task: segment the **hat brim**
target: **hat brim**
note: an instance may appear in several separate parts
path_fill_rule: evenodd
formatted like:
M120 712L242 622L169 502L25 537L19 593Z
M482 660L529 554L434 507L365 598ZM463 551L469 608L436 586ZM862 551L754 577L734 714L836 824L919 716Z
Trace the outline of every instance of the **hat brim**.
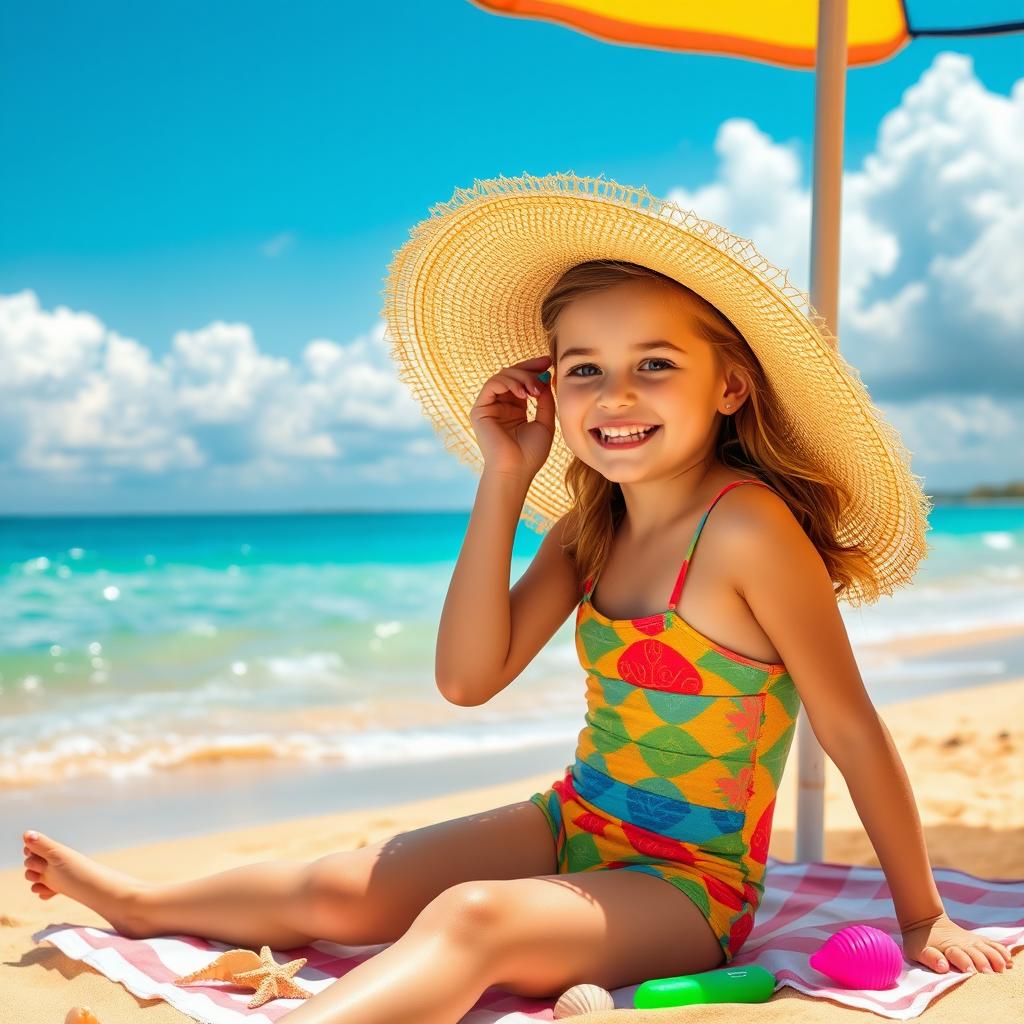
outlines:
M930 505L900 437L873 403L857 371L841 355L835 338L802 291L789 284L787 272L769 263L750 241L667 200L610 180L565 174L475 180L473 189L456 189L451 200L431 208L431 216L415 226L388 268L383 314L397 370L449 452L479 472L484 465L468 415L484 382L500 368L549 351L539 313L544 296L568 268L591 259L617 259L648 266L687 286L718 308L740 331L759 360L793 443L811 463L824 466L848 485L854 498L835 534L842 544L861 543L873 559L880 593L889 593L909 580L927 549L924 537ZM572 505L564 474L573 457L557 422L550 455L529 488L521 518L544 533ZM863 596L855 584L843 597L856 606Z

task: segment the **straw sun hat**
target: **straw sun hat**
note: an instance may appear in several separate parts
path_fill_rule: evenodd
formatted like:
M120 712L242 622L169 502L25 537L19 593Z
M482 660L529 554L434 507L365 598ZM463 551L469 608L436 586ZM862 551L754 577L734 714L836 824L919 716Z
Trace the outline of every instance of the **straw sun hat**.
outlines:
M759 360L788 428L789 442L850 485L854 497L835 533L840 543L862 542L872 560L880 592L889 593L909 581L924 553L929 506L898 433L874 406L856 370L841 357L834 336L803 294L746 239L650 193L603 178L581 177L571 173L475 180L473 189L457 188L450 200L431 207L431 216L414 226L388 268L382 314L400 379L407 384L448 451L479 472L484 466L469 415L485 381L502 368L549 351L539 315L542 298L566 270L586 260L612 259L639 263L682 283L718 308L739 330ZM572 503L563 478L572 456L556 420L551 452L531 483L521 517L533 528L545 533ZM843 599L858 604L862 593L854 583Z

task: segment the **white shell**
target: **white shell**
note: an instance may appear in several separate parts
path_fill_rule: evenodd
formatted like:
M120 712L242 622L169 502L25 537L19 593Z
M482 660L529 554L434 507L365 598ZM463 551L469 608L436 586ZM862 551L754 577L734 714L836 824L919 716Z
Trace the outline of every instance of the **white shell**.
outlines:
M569 989L561 995L555 1005L553 1013L554 1020L600 1010L614 1010L614 1001L610 991L594 984L580 984Z

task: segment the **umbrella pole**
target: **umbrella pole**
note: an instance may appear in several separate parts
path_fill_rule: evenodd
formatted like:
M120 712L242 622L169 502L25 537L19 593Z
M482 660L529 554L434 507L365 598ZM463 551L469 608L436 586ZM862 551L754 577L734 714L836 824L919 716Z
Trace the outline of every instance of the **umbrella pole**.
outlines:
M811 304L826 320L837 338L843 144L847 55L847 0L819 0L815 80L815 118L812 195L811 255ZM796 861L822 861L824 834L824 753L811 727L805 709L801 706L797 722L798 783L796 837Z

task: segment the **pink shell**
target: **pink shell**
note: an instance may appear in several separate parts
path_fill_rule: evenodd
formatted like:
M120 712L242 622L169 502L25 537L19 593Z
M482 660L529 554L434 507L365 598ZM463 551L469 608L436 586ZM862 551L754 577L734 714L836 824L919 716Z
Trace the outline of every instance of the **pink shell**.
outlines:
M888 989L894 987L902 969L903 959L902 950L887 933L869 925L854 925L843 928L829 937L817 951L808 958L810 966L845 987L864 989Z

